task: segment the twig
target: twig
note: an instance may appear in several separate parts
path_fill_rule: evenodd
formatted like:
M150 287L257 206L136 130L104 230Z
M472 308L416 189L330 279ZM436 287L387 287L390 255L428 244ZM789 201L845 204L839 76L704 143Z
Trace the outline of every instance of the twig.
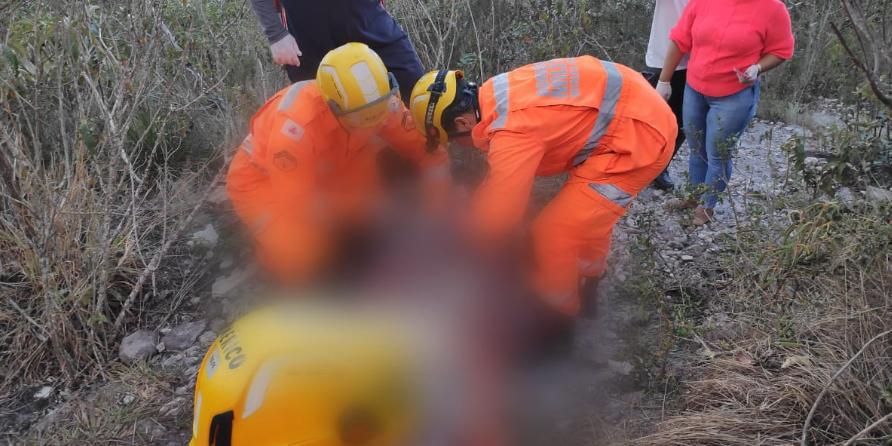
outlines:
M43 326L38 323L32 318L20 307L16 303L12 298L8 298L7 300L10 305L15 309L30 323L39 330L43 334L38 334L36 335L41 342L45 342L49 339L49 335Z
M831 28L836 35L847 54L849 58L856 67L862 71L867 79L872 91L883 104L890 109L892 109L892 96L888 95L879 85L880 81L877 77L876 73L872 71L856 56L836 24L831 24Z
M475 37L477 49L477 63L479 70L479 78L480 80L484 79L483 59L482 48L480 42L479 34L474 16L474 13L470 4L470 0L466 0L466 5L468 9L469 14Z
M892 333L892 330L887 330L875 336L862 346L862 348L854 355L833 375L831 379L818 395L810 410L803 427L800 446L808 446L808 439L807 435L813 418L817 410L819 404L835 380L862 354L872 343L885 336Z
M158 268L162 259L175 241L179 239L180 235L190 224L199 210L208 199L215 189L222 178L227 169L227 164L224 163L211 181L201 198L192 209L188 215L171 235L160 249L155 254L150 262L143 271L124 303L115 321L114 326L116 330L119 329L127 313L131 307L146 281Z
M850 446L864 435L878 426L892 418L892 413L890 413L871 424L861 431L854 436L849 439L843 446Z

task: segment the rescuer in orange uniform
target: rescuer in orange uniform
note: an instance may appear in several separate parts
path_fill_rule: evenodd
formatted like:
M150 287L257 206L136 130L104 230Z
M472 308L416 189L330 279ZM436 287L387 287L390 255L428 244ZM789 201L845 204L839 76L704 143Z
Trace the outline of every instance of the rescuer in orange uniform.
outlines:
M329 52L322 60L315 80L298 82L276 93L252 118L249 133L233 158L227 177L227 191L236 211L253 235L261 262L283 281L299 281L311 277L331 260L335 235L340 229L362 224L381 207L379 180L376 162L378 151L388 145L420 167L428 191L443 191L449 177L446 153L440 146L428 151L427 141L413 130L411 117L400 100L395 79L386 69L379 56L364 44L349 43Z
M491 78L478 88L464 79L461 71L436 70L423 76L413 89L410 106L417 128L434 141L456 140L486 151L490 172L473 199L473 233L487 243L511 233L524 215L535 176L569 172L569 177L558 195L546 206L532 225L533 245L537 267L532 285L549 306L567 317L581 313L580 276L597 279L604 273L614 224L623 216L634 197L662 172L671 159L678 130L675 117L666 103L638 72L624 66L585 55L531 64ZM593 286L598 280L587 280Z

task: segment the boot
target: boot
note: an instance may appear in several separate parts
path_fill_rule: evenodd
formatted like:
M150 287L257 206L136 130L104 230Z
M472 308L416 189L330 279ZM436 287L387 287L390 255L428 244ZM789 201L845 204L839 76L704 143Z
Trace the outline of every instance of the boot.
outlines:
M694 217L692 222L694 226L703 226L712 221L714 216L714 210L710 208L706 208L699 205L694 211Z
M669 175L668 171L664 171L653 181L652 186L657 189L663 191L669 191L674 190L675 186L670 176Z
M575 318L564 314L547 305L541 296L531 296L531 300L525 303L533 303L526 308L527 315L517 328L521 329L516 338L519 342L521 363L530 364L563 360L572 356L575 339Z
M582 305L581 318L589 320L596 320L598 316L598 305L599 301L598 288L601 278L584 278L580 287L580 297L582 301Z

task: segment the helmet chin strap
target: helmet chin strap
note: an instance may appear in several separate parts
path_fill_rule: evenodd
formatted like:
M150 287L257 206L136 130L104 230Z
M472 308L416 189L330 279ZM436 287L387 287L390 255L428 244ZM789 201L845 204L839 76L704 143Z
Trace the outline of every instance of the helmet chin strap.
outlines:
M439 140L439 133L433 122L436 106L441 96L445 93L446 87L444 80L449 70L439 70L434 81L427 89L430 93L430 97L425 114L425 128L427 139L427 148L428 152L433 152L437 147Z

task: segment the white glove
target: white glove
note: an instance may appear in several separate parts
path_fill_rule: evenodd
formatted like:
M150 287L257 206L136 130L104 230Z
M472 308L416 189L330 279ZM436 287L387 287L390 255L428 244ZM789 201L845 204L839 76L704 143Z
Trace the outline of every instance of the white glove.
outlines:
M743 72L738 72L738 76L741 83L751 83L755 82L758 78L761 72L761 67L758 63L752 65Z
M658 81L656 86L656 90L663 99L668 102L672 94L672 90L671 83L669 82Z
M272 56L275 63L281 65L287 65L300 66L299 56L303 56L299 48L296 41L292 35L289 34L284 37L270 46Z

